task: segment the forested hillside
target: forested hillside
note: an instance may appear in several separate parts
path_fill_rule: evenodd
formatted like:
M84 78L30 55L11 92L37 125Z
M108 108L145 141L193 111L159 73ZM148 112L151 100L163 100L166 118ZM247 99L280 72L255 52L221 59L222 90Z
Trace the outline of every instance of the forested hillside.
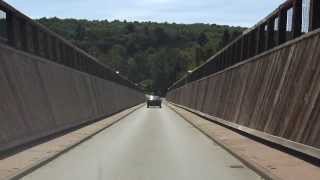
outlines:
M182 24L157 23L147 22L140 22L100 21L77 20L73 19L43 18L38 21L69 40L92 55L96 57L101 61L126 76L131 80L144 86L146 90L162 94L166 92L167 87L180 78L189 70L194 68L202 63L229 42L241 34L244 29L239 27L219 26L221 25L195 24L188 25Z

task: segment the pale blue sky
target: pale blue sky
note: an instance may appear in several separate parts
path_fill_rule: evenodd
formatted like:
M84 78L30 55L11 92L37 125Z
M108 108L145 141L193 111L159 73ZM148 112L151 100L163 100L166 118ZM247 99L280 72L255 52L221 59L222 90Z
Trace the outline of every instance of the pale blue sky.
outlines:
M101 19L113 20L115 19L133 21L148 21L186 23L211 23L241 26L251 26L253 25L270 13L281 4L285 0L188 0L105 0L5 0L10 4L29 16L33 18L46 17L52 17L86 19Z

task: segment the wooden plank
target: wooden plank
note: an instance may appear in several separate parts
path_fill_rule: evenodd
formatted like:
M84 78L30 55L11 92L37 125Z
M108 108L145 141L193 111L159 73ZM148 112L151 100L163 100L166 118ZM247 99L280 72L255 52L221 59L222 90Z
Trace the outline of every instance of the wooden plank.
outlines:
M269 61L269 64L266 72L265 72L263 81L261 85L262 86L260 90L255 108L252 116L250 122L250 127L253 127L259 130L264 130L265 126L267 123L268 117L271 111L273 101L278 88L280 83L280 80L284 71L284 68L286 63L286 59L282 59L282 57L287 57L290 50L286 49L285 50L274 54L264 61Z
M302 0L294 0L293 3L293 19L292 17L293 23L292 21L293 34L294 38L299 37L301 35L302 19Z
M310 13L309 30L312 31L316 29L320 28L320 1L318 0L310 0Z

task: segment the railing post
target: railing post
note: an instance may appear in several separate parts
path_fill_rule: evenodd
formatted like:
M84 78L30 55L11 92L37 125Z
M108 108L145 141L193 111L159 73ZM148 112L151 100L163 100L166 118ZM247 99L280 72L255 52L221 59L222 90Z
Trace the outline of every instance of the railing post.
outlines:
M293 20L292 24L293 28L293 38L299 37L301 35L302 19L302 0L294 0L293 3Z
M240 53L240 61L244 60L245 56L245 46L244 48L245 44L245 40L244 37L246 36L242 36L240 40L241 42L241 46L240 50L241 48Z
M32 26L32 36L31 34L34 46L34 50L35 54L40 55L39 38L38 30L36 26Z
M261 28L262 30L261 25L257 27L256 36L256 44L255 42L256 45L255 50L255 54L259 54L260 52L260 40L262 40L261 37Z
M13 18L13 17L12 13L8 12L7 12L6 16L7 24L7 35L8 43L10 46L14 46L15 44L14 40L15 41L14 27Z
M320 1L318 0L310 0L310 13L309 26L309 30L312 31L318 28L320 28Z
M286 9L282 8L283 9L280 9L279 13L278 30L278 44L281 44L285 42L286 40L286 34L287 18L287 13Z
M58 39L55 40L55 45L54 46L56 50L56 60L57 62L61 62L61 54L60 43Z
M258 38L257 35L258 30L256 28L251 34L251 42L252 46L251 44L250 56L252 57L258 54L256 52L257 43L258 45L257 38Z
M18 20L17 18L20 28L21 29L17 32L21 35L19 35L21 44L21 49L25 51L28 51L27 39L26 34L26 21L24 19L20 18Z
M254 44L252 42L253 37L254 33L252 33L256 30L252 30L251 32L247 34L247 52L246 59L250 58L251 57L253 53L252 54L253 49L254 48L252 48Z
M266 48L266 28L267 28L266 24L262 24L264 25L260 25L259 32L259 53L263 52Z
M274 20L273 18L269 20L267 26L268 26L267 33L267 48L270 49L274 46Z

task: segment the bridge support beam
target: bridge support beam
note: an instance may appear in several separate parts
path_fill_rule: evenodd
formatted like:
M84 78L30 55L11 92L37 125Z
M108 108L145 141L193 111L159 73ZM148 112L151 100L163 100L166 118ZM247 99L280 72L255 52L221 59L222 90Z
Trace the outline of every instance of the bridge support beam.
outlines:
M318 0L310 0L310 19L309 26L310 24L309 29L310 31L320 28L320 1Z
M293 29L293 37L295 38L300 36L301 35L302 21L302 0L294 0L293 3L293 19L292 17L293 21L292 23Z
M285 9L281 9L279 12L279 18L278 25L279 29L278 34L278 44L281 44L285 42L286 40L286 34L287 18L287 10Z
M267 24L268 27L267 32L267 48L270 49L274 47L274 19L270 19Z

